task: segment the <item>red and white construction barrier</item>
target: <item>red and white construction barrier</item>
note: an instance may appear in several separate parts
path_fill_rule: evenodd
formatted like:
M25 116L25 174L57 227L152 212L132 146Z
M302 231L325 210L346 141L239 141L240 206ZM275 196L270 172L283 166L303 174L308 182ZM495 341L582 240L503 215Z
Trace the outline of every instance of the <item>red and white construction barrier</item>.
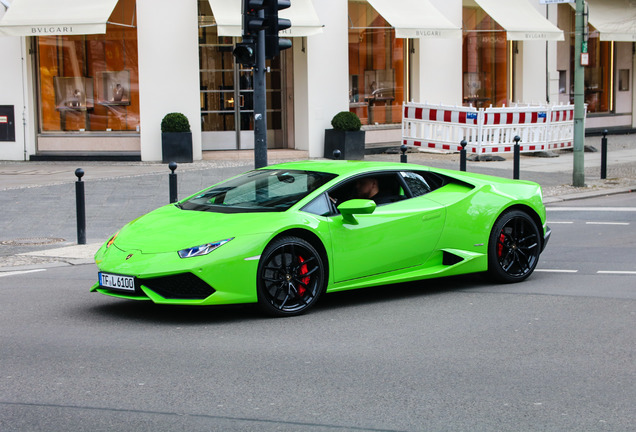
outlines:
M402 136L403 144L441 151L461 151L460 141L467 140L466 151L478 154L513 152L514 147L514 136L520 136L520 152L532 152L573 147L573 125L574 105L482 108L406 103L403 107Z
M573 105L567 105L565 106L556 106L552 107L550 121L551 128L548 131L547 141L548 149L557 149L573 147L574 121L574 112Z
M441 105L437 106L424 104L404 103L403 108L402 134L403 144L433 149L455 151L461 150L460 142L464 139L470 143L478 143L479 119L479 113L477 109L472 107L453 107ZM470 151L477 152L472 150L466 149Z

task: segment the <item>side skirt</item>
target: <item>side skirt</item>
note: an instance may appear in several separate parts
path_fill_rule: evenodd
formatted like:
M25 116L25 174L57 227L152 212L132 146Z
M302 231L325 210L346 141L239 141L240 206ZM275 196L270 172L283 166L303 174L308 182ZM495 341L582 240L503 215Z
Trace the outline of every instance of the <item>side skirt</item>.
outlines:
M444 249L426 262L423 265L386 273L379 274L367 277L345 281L330 285L327 289L327 293L395 283L409 282L419 280L443 277L471 273L476 273L486 271L488 267L488 263L487 254L453 249Z

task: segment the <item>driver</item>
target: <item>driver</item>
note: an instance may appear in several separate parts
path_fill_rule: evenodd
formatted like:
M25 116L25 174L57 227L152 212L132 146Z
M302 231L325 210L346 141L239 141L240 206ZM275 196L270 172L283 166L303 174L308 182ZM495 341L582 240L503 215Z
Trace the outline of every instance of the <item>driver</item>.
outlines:
M357 180L355 186L358 199L370 199L376 202L376 204L381 204L385 203L390 202L389 197L388 197L380 192L379 182L377 178L373 177L365 177Z

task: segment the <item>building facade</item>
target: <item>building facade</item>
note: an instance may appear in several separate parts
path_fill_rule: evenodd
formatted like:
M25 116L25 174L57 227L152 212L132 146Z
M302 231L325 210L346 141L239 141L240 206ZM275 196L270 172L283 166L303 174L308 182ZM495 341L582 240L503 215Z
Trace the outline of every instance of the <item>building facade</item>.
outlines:
M169 112L183 112L192 127L194 159L200 159L204 151L253 149L253 84L250 70L236 63L231 51L241 35L241 0L190 0L176 3L165 0L93 0L88 8L82 0L4 0L0 5L0 138L0 161L84 157L161 161L161 119ZM292 7L280 13L293 21L285 36L292 39L292 48L267 63L267 115L268 147L307 150L310 157L323 157L324 133L336 113L350 109L362 119L368 147L399 144L403 101L484 107L492 105L572 103L573 97L575 13L573 4L543 4L535 0L292 0ZM636 40L636 5L629 0L588 0L589 22L585 76L586 129L634 129L634 44Z

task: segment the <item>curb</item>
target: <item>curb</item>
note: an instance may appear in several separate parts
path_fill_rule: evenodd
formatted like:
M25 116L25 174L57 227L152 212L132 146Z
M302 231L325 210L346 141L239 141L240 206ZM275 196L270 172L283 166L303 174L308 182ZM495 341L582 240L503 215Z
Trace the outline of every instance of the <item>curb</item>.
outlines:
M0 277L3 273L19 271L25 271L58 267L90 264L94 263L93 257L97 250L101 247L102 243L93 243L84 245L74 245L51 249L23 253L2 258L8 265L4 264L0 266Z
M603 196L607 196L628 193L636 192L636 186L629 186L629 187L609 189L600 189L592 191L580 192L573 193L550 197L544 197L543 201L545 205L546 204L583 199L593 198Z

